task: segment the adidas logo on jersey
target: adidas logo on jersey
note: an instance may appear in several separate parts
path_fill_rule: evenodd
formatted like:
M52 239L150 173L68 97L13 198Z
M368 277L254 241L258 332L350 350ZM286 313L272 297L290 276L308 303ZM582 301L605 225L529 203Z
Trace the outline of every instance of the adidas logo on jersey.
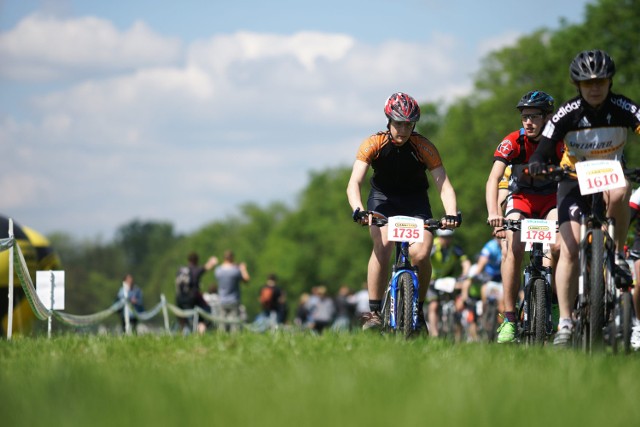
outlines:
M561 106L551 119L554 122L558 122L558 120L566 115L571 112L578 109L579 108L581 104L580 100L576 100L576 101Z
M579 123L579 127L583 128L586 127L590 127L591 125L587 118L583 116Z
M632 114L636 114L637 110L638 112L638 107L625 99L616 97L612 97L611 100L612 103L622 109L626 111L630 111Z

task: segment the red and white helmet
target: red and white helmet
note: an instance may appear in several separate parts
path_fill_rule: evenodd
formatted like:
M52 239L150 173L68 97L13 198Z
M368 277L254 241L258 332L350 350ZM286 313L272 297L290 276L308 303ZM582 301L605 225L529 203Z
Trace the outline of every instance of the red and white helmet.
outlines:
M387 100L385 104L385 114L389 120L400 122L417 122L420 117L420 109L418 104L414 98L402 92L398 92L391 95Z

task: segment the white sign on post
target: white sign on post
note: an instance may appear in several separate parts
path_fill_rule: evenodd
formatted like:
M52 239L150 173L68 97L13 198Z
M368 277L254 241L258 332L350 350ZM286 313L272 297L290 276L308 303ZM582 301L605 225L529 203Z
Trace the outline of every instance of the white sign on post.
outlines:
M64 310L64 288L65 276L64 271L36 271L36 289L37 295L40 300L47 309ZM53 307L51 307L52 293L52 284L53 286Z
M586 195L623 187L626 185L625 177L620 162L616 160L592 160L588 161L577 162L575 166L579 184L580 191L582 195Z

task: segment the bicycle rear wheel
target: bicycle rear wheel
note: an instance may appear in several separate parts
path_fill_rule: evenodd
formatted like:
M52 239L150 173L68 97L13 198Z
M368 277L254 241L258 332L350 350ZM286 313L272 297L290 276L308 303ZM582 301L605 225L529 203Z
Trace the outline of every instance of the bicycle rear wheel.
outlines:
M603 332L605 325L605 299L604 276L604 236L602 230L594 228L591 232L591 250L589 282L589 330L590 334L589 345L591 351L602 349L604 345L603 336Z
M633 322L634 310L632 296L631 292L627 291L626 292L622 292L620 300L621 312L622 338L623 344L623 348L625 353L629 353L631 349L630 344Z
M529 307L531 316L530 317L531 333L529 337L529 343L534 344L542 345L546 339L547 321L548 317L547 308L547 288L545 280L541 278L533 280L531 291Z
M398 302L397 307L398 311L397 315L398 321L398 330L401 331L406 338L410 337L413 331L413 305L414 289L413 280L411 274L407 272L400 274L398 278Z

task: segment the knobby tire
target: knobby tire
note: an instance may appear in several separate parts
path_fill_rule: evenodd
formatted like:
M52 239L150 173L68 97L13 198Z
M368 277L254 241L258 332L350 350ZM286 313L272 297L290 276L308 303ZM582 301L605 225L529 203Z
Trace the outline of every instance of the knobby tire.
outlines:
M622 293L620 298L621 312L622 335L623 345L624 352L628 354L631 350L630 343L631 336L633 323L633 316L635 316L633 305L632 294L628 291Z
M399 330L401 330L403 334L406 338L410 337L413 331L412 323L413 317L413 299L414 289L413 280L411 274L407 272L400 274L398 278L398 286L399 294L398 298Z
M382 332L390 332L391 330L390 324L391 312L391 292L390 287L385 294L382 315L383 324L382 327Z
M590 267L589 300L589 313L590 335L589 346L591 351L602 349L604 345L603 336L603 332L605 325L605 298L604 275L604 238L603 231L599 229L592 229L592 234Z
M496 340L498 323L497 315L498 317L497 301L487 301L486 307L483 314L483 328L488 342L493 342Z
M531 291L530 310L530 326L531 328L530 343L535 344L542 345L546 339L547 321L548 317L546 300L549 296L547 294L547 288L545 280L541 278L533 280Z

